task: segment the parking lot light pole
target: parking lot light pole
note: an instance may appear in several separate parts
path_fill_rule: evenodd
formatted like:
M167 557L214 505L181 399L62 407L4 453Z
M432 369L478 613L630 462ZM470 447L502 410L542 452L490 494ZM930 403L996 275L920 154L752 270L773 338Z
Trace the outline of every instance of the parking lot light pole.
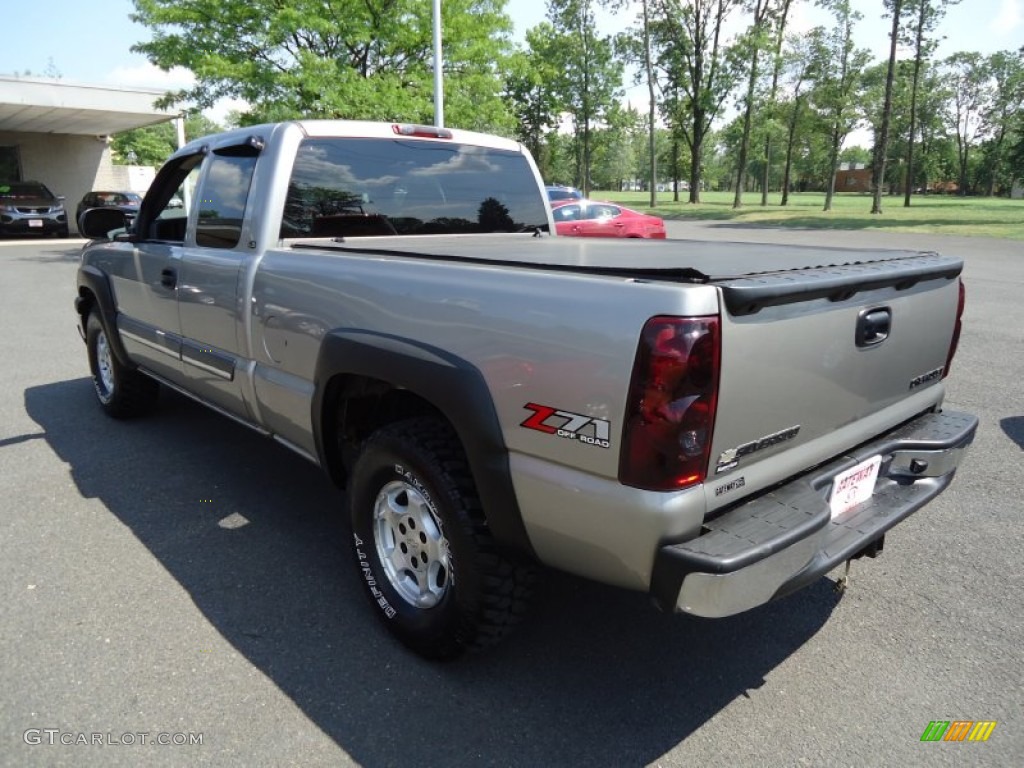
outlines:
M184 146L187 142L185 130L185 114L181 113L174 120L176 130L177 142L179 149ZM188 184L184 184L182 192L183 196L183 208L186 212L190 210L191 204L191 191Z
M177 148L179 149L186 144L185 125L185 116L183 113L175 117L173 122L175 126L176 132Z

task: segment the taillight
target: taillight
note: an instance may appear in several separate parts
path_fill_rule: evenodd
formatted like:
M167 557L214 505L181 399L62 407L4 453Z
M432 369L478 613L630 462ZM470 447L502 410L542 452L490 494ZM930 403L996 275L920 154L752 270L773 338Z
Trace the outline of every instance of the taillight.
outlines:
M949 375L951 365L957 349L962 327L962 317L965 306L965 287L961 278L959 284L959 294L958 305L955 324L943 373L943 378Z
M648 320L642 332L633 371L623 432L619 477L623 484L650 490L679 490L703 482L708 464L716 408L720 361L720 322L717 316L687 318L659 316Z
M406 124L393 124L392 129L395 134L405 136L445 139L451 139L453 135L451 131L445 128L433 126Z

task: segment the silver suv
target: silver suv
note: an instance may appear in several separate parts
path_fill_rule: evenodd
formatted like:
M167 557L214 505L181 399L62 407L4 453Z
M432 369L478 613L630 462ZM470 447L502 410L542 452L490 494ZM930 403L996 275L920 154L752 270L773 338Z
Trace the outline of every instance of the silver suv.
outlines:
M32 181L9 181L0 183L0 235L55 235L59 237L68 237L69 229L63 197L54 195L43 183Z

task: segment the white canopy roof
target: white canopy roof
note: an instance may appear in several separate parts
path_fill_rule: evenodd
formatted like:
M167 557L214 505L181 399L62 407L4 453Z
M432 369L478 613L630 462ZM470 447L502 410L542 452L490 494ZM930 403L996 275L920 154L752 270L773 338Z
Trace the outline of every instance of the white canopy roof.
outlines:
M34 78L22 78L0 75L0 131L84 135L109 135L170 120L176 117L175 113L154 108L153 103L165 93L159 90L135 89L90 85Z

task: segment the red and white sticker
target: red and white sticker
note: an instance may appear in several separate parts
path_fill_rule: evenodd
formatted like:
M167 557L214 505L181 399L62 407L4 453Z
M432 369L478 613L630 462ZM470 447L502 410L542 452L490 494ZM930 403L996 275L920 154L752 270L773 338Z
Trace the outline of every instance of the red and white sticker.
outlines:
M876 455L864 461L836 476L833 481L830 501L831 517L834 519L861 503L868 500L873 493L882 461L881 455Z
M548 434L594 446L605 448L610 448L610 425L609 421L533 403L526 403L524 408L534 413L520 424L520 426Z

